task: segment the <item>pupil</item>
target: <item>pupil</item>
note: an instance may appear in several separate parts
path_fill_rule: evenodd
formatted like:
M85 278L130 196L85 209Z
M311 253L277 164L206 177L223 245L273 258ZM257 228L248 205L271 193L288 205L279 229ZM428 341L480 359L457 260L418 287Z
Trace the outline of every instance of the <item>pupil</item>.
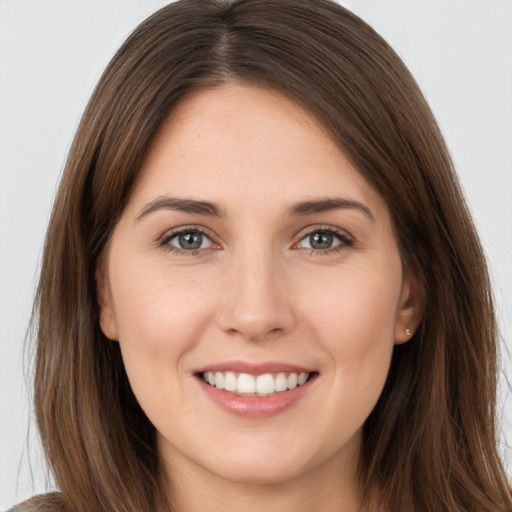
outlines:
M179 235L179 244L182 249L191 250L199 249L202 244L202 234L198 233L187 233Z
M317 249L327 249L332 246L333 236L332 234L328 233L317 232L310 236L310 244L312 248Z

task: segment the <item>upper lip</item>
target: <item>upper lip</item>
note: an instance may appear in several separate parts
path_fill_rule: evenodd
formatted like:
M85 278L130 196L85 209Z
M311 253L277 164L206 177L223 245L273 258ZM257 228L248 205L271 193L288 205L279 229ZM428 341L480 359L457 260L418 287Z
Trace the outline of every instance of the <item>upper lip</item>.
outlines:
M194 373L198 374L208 372L224 372L245 373L255 375L260 375L268 373L310 373L315 370L298 365L275 361L271 361L258 363L254 363L245 361L226 361L212 364L198 368Z

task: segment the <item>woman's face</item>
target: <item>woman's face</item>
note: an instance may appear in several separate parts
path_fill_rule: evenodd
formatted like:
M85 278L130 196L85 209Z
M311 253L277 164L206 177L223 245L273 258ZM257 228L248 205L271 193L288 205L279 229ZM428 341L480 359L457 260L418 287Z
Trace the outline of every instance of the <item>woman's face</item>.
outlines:
M406 328L415 328L416 311L411 280L404 275L388 208L379 195L357 171L317 122L296 104L277 93L255 87L228 85L186 97L176 108L156 136L144 160L137 185L109 243L99 281L102 328L107 337L119 341L126 370L137 400L157 430L159 452L169 473L206 474L238 482L274 483L289 481L302 476L355 471L363 424L381 393L387 375L394 344L407 341Z

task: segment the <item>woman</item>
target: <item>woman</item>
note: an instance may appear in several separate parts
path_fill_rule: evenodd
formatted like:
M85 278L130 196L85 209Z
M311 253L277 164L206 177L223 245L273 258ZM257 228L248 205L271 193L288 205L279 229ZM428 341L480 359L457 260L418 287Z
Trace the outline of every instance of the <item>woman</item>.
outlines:
M252 510L432 511L511 510L512 498L496 449L495 426L496 326L484 257L439 130L414 81L397 56L374 31L346 10L328 1L248 0L231 2L183 1L167 6L144 22L126 41L104 73L81 121L58 193L47 236L37 302L38 341L35 392L36 414L47 458L61 493L33 500L56 510Z

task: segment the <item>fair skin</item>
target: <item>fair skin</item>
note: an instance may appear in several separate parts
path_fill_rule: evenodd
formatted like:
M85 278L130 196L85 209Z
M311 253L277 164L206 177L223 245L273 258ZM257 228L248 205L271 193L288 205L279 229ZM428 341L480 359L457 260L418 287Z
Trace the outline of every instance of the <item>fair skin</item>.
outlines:
M380 196L357 171L319 124L296 104L277 93L254 87L231 84L184 97L161 128L143 161L137 184L110 240L98 278L102 329L108 338L119 341L128 377L137 399L157 431L158 449L166 475L172 483L172 499L179 511L357 511L362 497L356 477L362 426L379 397L387 375L394 344L407 342L420 319L415 280L404 274L388 208ZM260 392L221 389L230 371L237 380L241 373L277 384L279 373L292 380L291 389ZM207 384L208 372L221 381Z

